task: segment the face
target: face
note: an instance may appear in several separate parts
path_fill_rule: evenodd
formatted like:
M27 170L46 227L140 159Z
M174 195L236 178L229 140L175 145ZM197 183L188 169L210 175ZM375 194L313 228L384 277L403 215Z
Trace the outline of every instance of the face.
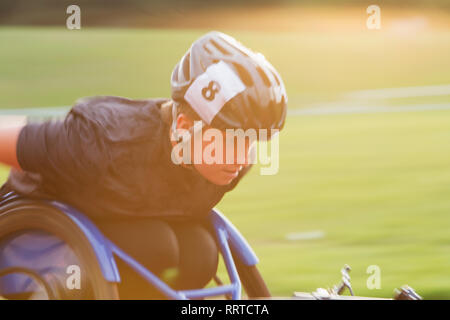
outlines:
M194 143L191 144L191 155L195 158L202 160L198 163L194 161L194 167L204 178L217 185L226 185L232 182L239 174L242 169L249 165L250 150L252 146L250 141L247 137L244 143L238 144L236 138L232 139L227 139L226 132L215 129L217 133L222 133L219 135L207 135L206 133L211 127L203 127L201 141L202 139L201 148L194 148ZM177 128L188 130L194 125L193 121L183 114L179 114L177 121ZM201 155L195 154L201 152ZM172 142L173 146L176 143Z

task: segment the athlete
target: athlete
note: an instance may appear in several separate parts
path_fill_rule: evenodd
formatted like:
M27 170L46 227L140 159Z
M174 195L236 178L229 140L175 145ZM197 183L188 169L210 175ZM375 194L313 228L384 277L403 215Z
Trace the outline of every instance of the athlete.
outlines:
M27 197L39 199L55 199L71 205L91 218L106 236L175 289L190 289L204 287L216 273L218 262L218 249L207 222L208 213L222 198L226 192L232 190L251 167L249 159L251 141L244 143L244 153L237 152L236 145L225 142L216 144L214 153L220 152L225 160L230 153L234 156L231 161L205 162L203 151L215 140L204 136L207 129L214 128L224 132L228 129L282 130L285 121L287 105L287 97L281 77L271 64L261 54L253 52L231 37L220 32L210 32L195 41L173 70L171 80L172 98L137 100L111 96L97 96L78 100L64 119L0 128L0 161L12 167L7 181L1 189L3 194L12 190ZM124 264L119 262L119 269L124 280L119 288L122 298L153 298L156 294ZM200 149L194 147L197 123L202 130ZM186 161L186 149L201 161ZM176 148L187 142L192 142L188 149ZM174 149L181 150L182 157L175 157Z

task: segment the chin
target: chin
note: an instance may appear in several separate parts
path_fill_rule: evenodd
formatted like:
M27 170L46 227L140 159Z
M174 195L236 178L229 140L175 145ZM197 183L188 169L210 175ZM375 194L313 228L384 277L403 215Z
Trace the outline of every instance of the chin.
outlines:
M204 168L200 167L195 167L198 173L204 177L207 180L212 183L216 185L223 186L225 186L231 183L237 176L231 176L223 173L221 170L211 171L205 170L201 170Z
M230 184L234 179L229 180L228 178L227 180L221 179L209 179L209 181L217 185L224 186Z
M222 177L219 175L206 179L208 180L214 184L216 185L223 186L230 184L235 178L231 178L231 179L228 177Z

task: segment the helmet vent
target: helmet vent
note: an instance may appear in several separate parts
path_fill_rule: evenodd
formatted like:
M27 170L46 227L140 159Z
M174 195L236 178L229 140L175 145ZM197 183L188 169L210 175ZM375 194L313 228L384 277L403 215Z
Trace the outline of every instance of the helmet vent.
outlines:
M238 50L243 56L249 58L249 55L243 50L239 47L238 46L234 46L234 49Z
M207 45L203 45L204 50L209 54L213 54L212 53L208 48Z
M279 77L275 72L271 71L271 72L273 75L276 81L278 86L282 85L281 84L279 78Z
M226 55L230 55L230 52L228 51L217 43L215 40L211 39L210 41L213 45L215 47L223 54Z
M238 73L239 76L243 83L248 87L252 86L253 85L253 81L249 73L244 67L237 63L233 63L233 65Z
M267 75L261 68L262 67L257 66L256 69L259 74L263 80L264 84L268 87L272 86L271 85L271 83Z

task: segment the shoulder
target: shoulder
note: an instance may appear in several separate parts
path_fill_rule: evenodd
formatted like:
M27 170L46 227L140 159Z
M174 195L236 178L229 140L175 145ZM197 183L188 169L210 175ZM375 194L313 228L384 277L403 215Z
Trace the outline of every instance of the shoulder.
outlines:
M112 141L123 141L136 139L148 135L149 130L153 132L161 127L161 121L160 106L169 99L131 99L123 97L111 96L95 96L93 97L88 97L77 100L69 113L68 117L76 118L80 118L95 126L98 132L103 134L107 138Z
M70 112L88 117L92 117L95 121L112 113L117 116L124 116L136 114L144 114L150 111L159 109L161 104L162 104L170 99L159 98L157 99L132 99L116 96L94 96L90 97L85 97L77 100L72 108Z

